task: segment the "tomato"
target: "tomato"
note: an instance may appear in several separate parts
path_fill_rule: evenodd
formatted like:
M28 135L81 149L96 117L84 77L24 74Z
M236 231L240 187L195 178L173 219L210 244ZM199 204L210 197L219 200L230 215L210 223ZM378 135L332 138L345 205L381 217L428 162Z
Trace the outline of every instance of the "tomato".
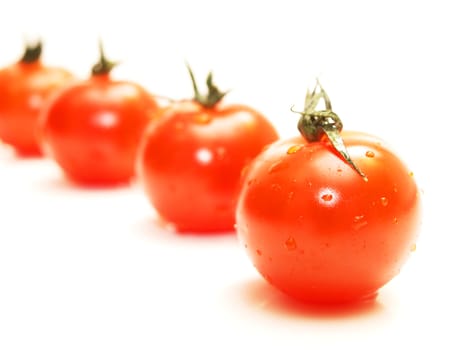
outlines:
M47 66L41 62L40 57L42 50L42 45L40 41L34 46L28 46L22 58L17 62L0 70L0 140L14 148L18 155L25 156L41 156L41 150L37 138L37 124L40 111L46 101L58 90L73 80L73 75L63 68Z
M414 251L420 223L420 198L419 191L413 176L401 159L381 139L362 132L339 132L321 135L315 140L310 141L302 135L273 143L254 160L245 174L236 214L238 236L257 270L271 284L290 296L308 302L337 303L373 299L379 289L397 275L410 253ZM345 156L335 148L332 141L336 136L340 137L337 147L345 152ZM315 104L302 116L319 115L314 109ZM335 114L329 109L323 116ZM301 133L306 136L306 130Z
M193 83L195 90L195 99L178 102L167 108L160 119L152 123L145 134L138 159L139 172L148 198L162 219L173 225L180 232L201 232L234 231L235 210L240 184L241 171L265 146L278 138L277 132L269 121L257 111L245 105L231 105L220 103L223 96L212 83L210 74L207 81L209 92L207 96L200 96L192 74Z
M150 121L157 113L157 104L152 96L141 86L133 82L113 80L110 76L110 72L114 65L105 58L101 46L101 61L94 67L92 76L87 80L74 84L60 92L45 109L41 119L40 127L44 148L49 155L55 160L69 178L79 184L86 185L112 185L128 183L133 178L135 171L135 161L137 148L144 130Z

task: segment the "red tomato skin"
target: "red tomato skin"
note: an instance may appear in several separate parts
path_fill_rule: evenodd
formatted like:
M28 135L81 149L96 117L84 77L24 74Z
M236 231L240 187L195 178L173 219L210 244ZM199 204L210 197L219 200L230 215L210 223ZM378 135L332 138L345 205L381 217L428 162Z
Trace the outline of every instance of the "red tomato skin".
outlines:
M145 129L150 121L157 113L157 105L152 96L143 88L137 84L130 82L111 80L108 75L91 77L89 80L75 84L64 90L50 102L41 118L41 137L45 151L54 159L68 177L76 183L84 185L115 185L131 181L135 173L135 162L138 145Z
M343 132L343 137L351 157L368 178L367 182L334 151L328 141L307 143L303 138L299 137L274 143L255 160L247 171L236 214L238 236L254 265L266 280L289 296L308 302L327 303L351 302L375 297L379 289L397 275L406 260L414 249L421 220L421 204L419 192L412 174L397 156L378 138L358 132Z
M19 62L4 68L0 70L0 140L14 148L18 155L25 156L40 156L42 153L37 137L37 125L41 109L51 97L67 84L71 83L74 79L73 74L59 67L51 67L43 65L40 61L29 63Z
M241 171L265 146L278 139L278 134L270 122L258 112L246 106L236 105L217 105L212 108L205 108L193 100L176 104L167 110L160 120L153 122L148 129L143 141L138 163L139 172L148 198L162 219L173 225L178 232L209 232L234 231L235 210L240 184Z

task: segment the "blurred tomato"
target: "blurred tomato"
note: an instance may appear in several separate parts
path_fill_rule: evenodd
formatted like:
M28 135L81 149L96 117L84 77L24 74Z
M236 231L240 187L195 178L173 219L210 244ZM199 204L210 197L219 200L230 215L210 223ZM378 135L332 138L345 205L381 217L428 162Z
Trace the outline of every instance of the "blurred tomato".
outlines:
M17 62L0 70L0 139L6 144L11 145L20 156L39 156L41 152L37 137L37 123L41 109L46 101L56 92L74 79L72 74L63 68L46 66L41 61L42 43L38 42L36 46L27 46L22 58Z
M93 67L92 76L87 80L74 84L63 90L54 98L45 110L41 119L41 135L45 149L58 164L69 178L82 185L113 185L127 182L134 178L136 151L144 130L151 119L157 115L158 107L152 95L139 85L133 82L123 81L115 81L110 77L110 73L115 64L106 59L101 46L101 57L99 62Z
M219 91L213 84L211 74L207 78L208 94L204 96L200 95L190 69L195 93L195 99L178 102L167 108L160 119L152 123L145 135L138 160L139 171L149 200L162 218L175 226L178 231L203 232L230 231L234 229L235 209L240 188L240 180L242 169L268 144L276 140L278 135L271 123L257 111L245 105L230 105L220 102L225 94Z

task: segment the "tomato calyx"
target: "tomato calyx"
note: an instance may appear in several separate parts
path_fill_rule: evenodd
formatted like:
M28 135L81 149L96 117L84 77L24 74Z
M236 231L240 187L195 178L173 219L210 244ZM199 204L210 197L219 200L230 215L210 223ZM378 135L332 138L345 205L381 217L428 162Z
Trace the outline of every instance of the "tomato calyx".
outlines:
M343 123L337 114L333 112L329 97L317 79L315 87L311 93L308 89L305 99L305 106L303 112L294 111L301 115L298 124L298 128L302 136L309 142L313 142L320 141L326 135L332 146L355 171L362 177L364 181L368 181L367 177L353 161L348 152L340 133L343 127ZM325 110L317 110L317 106L322 98L324 100Z
M35 44L27 43L25 49L24 53L20 60L21 63L25 63L28 64L33 63L39 61L40 58L42 53L42 41L38 40Z
M218 87L213 83L213 77L212 72L209 72L206 80L207 90L208 88L207 94L204 95L200 93L192 70L190 66L187 63L186 65L189 72L192 83L195 96L194 95L194 100L206 108L211 108L221 101L228 92L228 91L224 92L220 91Z
M108 60L104 52L103 45L102 41L99 41L99 49L100 55L99 60L92 68L92 76L106 75L110 73L113 69L120 62L112 61Z

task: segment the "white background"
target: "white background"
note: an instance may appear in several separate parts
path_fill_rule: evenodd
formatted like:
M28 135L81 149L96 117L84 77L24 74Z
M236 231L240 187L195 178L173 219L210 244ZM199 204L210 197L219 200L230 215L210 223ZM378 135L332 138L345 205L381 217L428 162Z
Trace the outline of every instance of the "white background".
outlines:
M340 310L327 310L305 306L289 301L261 280L232 234L213 237L181 236L158 227L153 211L138 185L111 190L82 190L68 184L51 160L19 160L5 147L0 147L0 349L164 349L177 348L236 349L253 344L265 349L422 348L432 346L453 349L466 349L465 318L467 309L465 280L466 256L464 138L467 71L465 3L461 1L216 1L196 0L96 2L70 1L13 1L0 3L0 66L11 64L21 56L24 38L40 37L45 41L44 62L69 68L84 79L97 57L97 39L103 39L108 57L121 61L113 76L137 81L154 93L175 98L190 96L192 91L184 61L190 62L200 82L211 69L219 86L231 90L225 101L246 103L263 112L275 124L283 137L294 135L297 116L289 111L292 104L300 107L306 90L319 77L347 129L357 129L379 135L392 145L413 170L423 192L424 220L418 247L399 276L382 289L375 307Z

